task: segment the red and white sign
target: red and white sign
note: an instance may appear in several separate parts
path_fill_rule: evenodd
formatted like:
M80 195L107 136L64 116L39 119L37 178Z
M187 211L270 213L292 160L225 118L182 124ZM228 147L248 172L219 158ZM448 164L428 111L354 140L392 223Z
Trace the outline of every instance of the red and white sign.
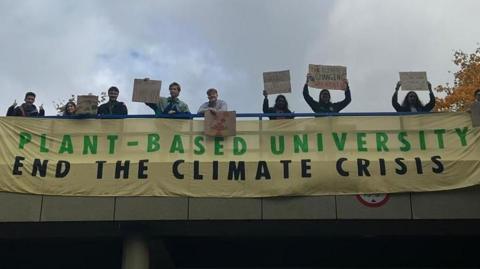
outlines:
M370 207L380 207L386 203L389 199L389 195L387 194L363 194L359 195L356 195L357 200L364 205Z

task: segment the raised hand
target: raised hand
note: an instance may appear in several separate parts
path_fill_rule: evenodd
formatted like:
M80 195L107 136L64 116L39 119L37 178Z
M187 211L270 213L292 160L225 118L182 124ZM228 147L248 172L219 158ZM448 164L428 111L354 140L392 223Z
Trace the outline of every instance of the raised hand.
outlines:
M399 80L396 85L396 86L395 90L398 91L399 90L401 86L401 82Z

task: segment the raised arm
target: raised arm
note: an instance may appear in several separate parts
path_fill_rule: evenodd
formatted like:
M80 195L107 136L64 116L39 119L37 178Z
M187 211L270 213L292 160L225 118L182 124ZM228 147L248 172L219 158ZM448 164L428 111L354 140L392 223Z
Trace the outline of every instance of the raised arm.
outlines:
M310 95L309 92L308 86L307 82L304 86L303 91L303 96L308 105L309 105L314 112L315 112L315 108L317 107L319 103L315 101L314 100Z
M269 113L269 104L268 95L266 91L264 89L263 93L264 97L263 104L263 113Z
M435 106L435 97L432 90L432 86L430 82L428 82L429 96L430 98L429 103L426 104L423 109L426 112L430 112Z
M349 81L345 80L345 96L344 100L341 101L334 104L335 112L339 112L345 108L351 101L351 94L348 82Z
M401 82L399 81L396 86L395 89L395 91L392 97L392 105L397 112L400 111L401 111L401 106L398 102L398 92L400 88L401 84Z

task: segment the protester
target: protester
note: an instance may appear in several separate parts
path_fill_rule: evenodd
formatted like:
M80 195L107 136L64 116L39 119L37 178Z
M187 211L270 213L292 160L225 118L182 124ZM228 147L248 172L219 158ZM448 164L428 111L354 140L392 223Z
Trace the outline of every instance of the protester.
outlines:
M155 115L158 116L164 114L171 115L175 114L180 115L185 114L189 115L190 113L188 106L185 102L181 101L178 97L180 93L181 89L180 85L176 82L172 82L169 86L170 97L166 98L164 97L160 97L160 101L157 103L147 103L145 104L155 111Z
M339 102L333 103L332 104L331 99L330 92L326 89L321 90L319 97L319 102L315 101L309 94L308 83L311 78L310 75L307 75L307 80L304 86L303 90L303 94L304 98L307 103L315 113L326 113L339 112L347 106L351 101L351 95L349 86L347 78L344 80L345 86L345 99Z
M226 111L228 110L226 102L222 100L218 99L218 93L216 89L212 88L211 88L207 90L207 96L209 101L202 104L199 108L197 113L203 115L206 111L210 111L214 114L218 111Z
M117 101L119 94L119 90L117 87L113 86L108 89L108 93L109 101L106 103L99 106L97 112L98 115L127 115L128 111L126 105L122 102Z
M7 112L7 116L14 116L33 117L44 116L45 112L42 105L39 107L39 111L37 108L34 104L36 97L35 93L31 92L27 92L25 95L24 103L19 106L18 107L15 99L14 103L9 108Z
M273 107L269 107L268 93L264 89L263 93L264 97L263 106L263 113L293 113L289 110L288 106L288 102L285 96L283 95L279 95L276 97L275 104ZM295 117L293 116L271 116L269 117L271 120L282 119L292 119Z
M76 102L70 101L68 102L67 102L64 108L63 115L64 116L72 116L76 114L77 107L75 103Z
M434 108L435 104L435 97L433 93L431 83L428 81L428 85L430 100L426 105L423 105L418 96L414 91L409 91L405 97L401 105L398 102L398 92L401 86L401 82L399 81L396 86L395 91L392 97L392 105L397 112L430 112Z

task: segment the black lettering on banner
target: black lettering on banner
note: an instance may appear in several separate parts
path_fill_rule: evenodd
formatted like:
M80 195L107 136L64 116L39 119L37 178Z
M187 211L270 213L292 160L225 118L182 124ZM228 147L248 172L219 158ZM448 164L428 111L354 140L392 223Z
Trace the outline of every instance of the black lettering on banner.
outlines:
M423 174L423 170L421 158L417 157L415 157L416 168L417 170L417 174Z
M138 178L141 179L146 179L148 178L148 174L145 172L148 170L148 166L147 165L149 161L148 159L143 159L145 160L140 160L138 166Z
M369 177L371 176L369 172L368 167L370 165L370 161L366 159L359 159L361 158L357 159L357 164L358 176L365 176Z
M61 160L57 162L56 169L55 177L58 178L63 178L68 175L68 174L70 170L70 162L63 160Z
M25 159L25 157L20 156L16 156L15 158L15 162L14 162L12 174L15 175L22 175L22 172L20 168L24 167L23 166L22 160L23 162Z
M336 169L339 175L346 177L349 176L349 172L344 170L342 166L343 163L349 159L345 158L339 158L336 163Z
M218 166L219 162L217 161L213 161L212 164L212 179L214 180L218 180Z
M103 170L104 164L107 162L105 161L96 161L97 165L97 179L102 179L103 177Z
M201 175L199 170L201 169L199 168L200 162L197 160L195 160L193 166L194 164L194 180L201 180L203 179L203 175Z
M293 161L289 160L283 160L279 161L283 164L283 175L284 179L289 179L289 164Z
M310 178L311 176L310 170L311 168L310 164L311 160L309 159L302 159L301 161L301 165L302 177L306 178Z
M433 172L439 174L437 173L442 173L444 170L444 166L442 162L441 161L440 162L441 158L440 156L432 156L431 159L431 161L437 165L437 167L433 167L432 170Z
M380 171L380 175L385 176L386 174L386 167L385 160L382 158L380 158L379 161Z
M185 162L184 160L178 160L176 161L175 161L172 167L172 172L176 179L184 179L184 175L180 173L179 173L178 169L179 165Z
M239 161L237 166L235 161L231 161L229 162L228 175L228 180L233 180L231 179L239 180L237 179L244 180L245 180L245 162L243 161Z
M40 159L34 159L32 171L31 175L36 177L38 172L40 175L40 177L45 177L47 172L47 170L48 160L41 161Z
M408 170L407 171L407 166L403 163L404 159L405 158L396 158L395 161L396 164L398 164L400 168L396 168L395 170L397 174L401 175L406 174Z
M257 167L256 175L255 179L258 180L262 178L263 177L265 177L265 179L270 180L271 178L267 164L267 162L265 161L259 161Z
M119 179L120 178L122 173L123 173L123 179L128 179L129 175L130 160L126 160L124 163L124 165L122 165L122 161L118 161L116 162L115 171L115 179Z

